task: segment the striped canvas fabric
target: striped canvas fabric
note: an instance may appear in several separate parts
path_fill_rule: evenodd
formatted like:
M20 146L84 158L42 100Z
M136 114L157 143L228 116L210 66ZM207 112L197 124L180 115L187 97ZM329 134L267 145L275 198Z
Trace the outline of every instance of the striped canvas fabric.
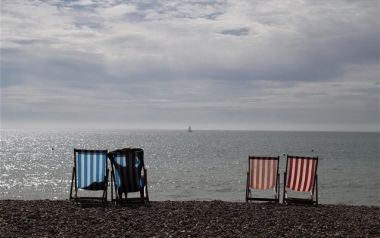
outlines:
M76 155L76 164L77 184L78 188L93 190L99 190L104 189L107 165L107 150L73 150Z
M273 189L276 185L278 169L278 165L279 157L249 157L249 187L253 189Z
M141 172L143 164L143 154L141 150L128 149L130 150L122 150L114 152L112 160L113 168L114 168L115 184L119 192L134 192L139 191L140 188L143 187L141 176Z
M311 192L313 188L316 169L317 158L312 157L308 157L288 156L287 163L287 178L286 187L294 191L303 192Z

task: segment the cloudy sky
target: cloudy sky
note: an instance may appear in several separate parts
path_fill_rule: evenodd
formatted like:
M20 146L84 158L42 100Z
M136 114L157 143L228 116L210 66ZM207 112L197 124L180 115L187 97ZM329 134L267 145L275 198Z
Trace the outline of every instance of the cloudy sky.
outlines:
M79 1L51 0L1 0L1 128L76 128L183 129L190 125L195 129L303 130L346 130L379 131L379 1L323 0L319 1L287 0L270 1L242 0L229 1L223 0L138 0L132 1L110 0L83 0Z

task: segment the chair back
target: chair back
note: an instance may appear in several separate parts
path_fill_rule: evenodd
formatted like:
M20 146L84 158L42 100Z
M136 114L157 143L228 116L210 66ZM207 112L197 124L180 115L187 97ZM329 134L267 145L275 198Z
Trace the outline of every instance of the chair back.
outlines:
M103 190L107 183L106 179L107 159L107 150L92 150L74 149L74 160L76 171L77 187L82 189L93 190Z
M249 165L248 184L249 188L256 189L271 189L276 187L279 163L279 157L267 157L249 156L248 161L249 159Z
M293 156L287 155L286 174L287 172L286 187L294 191L301 192L311 192L313 189L315 180L315 176L317 171L318 157L307 157Z
M114 173L114 179L115 185L119 192L136 192L140 190L143 186L141 178L141 172L144 165L144 153L142 149L138 148L127 148L113 151L109 153L109 157L111 162Z

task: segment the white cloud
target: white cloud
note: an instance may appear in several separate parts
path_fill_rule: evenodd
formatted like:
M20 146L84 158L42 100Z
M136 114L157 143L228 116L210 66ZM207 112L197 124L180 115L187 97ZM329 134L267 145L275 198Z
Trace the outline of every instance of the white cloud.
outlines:
M224 123L233 126L241 122L250 127L242 115L255 118L264 125L266 121L256 110L264 110L268 116L285 110L296 113L310 113L314 110L322 111L320 116L331 127L340 123L341 115L362 114L352 122L359 128L377 128L379 117L378 91L379 83L379 3L375 1L216 1L130 1L126 3L118 1L20 1L3 1L1 12L2 32L1 36L2 62L1 68L3 120L8 124L24 114L34 115L36 122L46 113L54 113L63 117L60 112L65 111L68 117L79 111L89 111L99 107L110 113L119 108L127 109L132 108L137 112L135 120L150 123L171 124L164 115L161 122L147 119L146 115L171 113L174 122L198 113L205 116L198 121L208 125L225 113ZM306 116L295 120L294 127L310 118ZM272 122L279 126L282 122L280 117ZM99 97L99 90L104 90L104 97ZM363 112L364 108L370 108L373 112ZM292 121L290 112L286 120ZM241 116L230 115L241 112Z

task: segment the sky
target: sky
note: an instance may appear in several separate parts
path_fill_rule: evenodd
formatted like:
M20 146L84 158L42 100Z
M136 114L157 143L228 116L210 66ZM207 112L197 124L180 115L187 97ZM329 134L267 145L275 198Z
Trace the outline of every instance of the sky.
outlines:
M379 131L380 51L379 0L323 0L319 1L289 0L268 1L250 0L144 0L123 1L119 0L1 0L1 128L52 129L186 129L190 124L194 130L266 130Z

